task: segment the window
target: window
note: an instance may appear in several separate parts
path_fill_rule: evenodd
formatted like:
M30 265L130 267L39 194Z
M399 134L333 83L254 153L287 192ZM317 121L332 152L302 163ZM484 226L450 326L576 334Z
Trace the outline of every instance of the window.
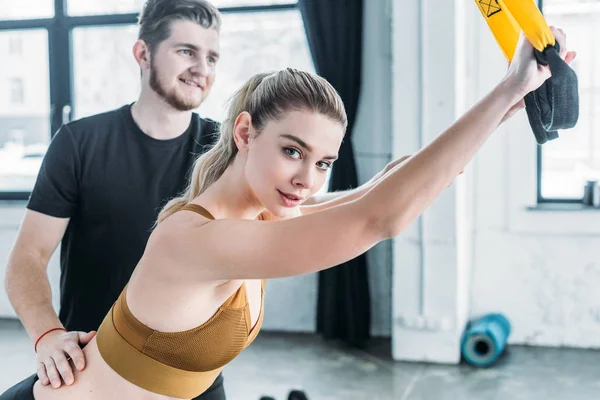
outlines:
M22 42L27 44L29 50L25 56L14 57L10 53L10 46L0 48L0 60L11 60L7 63L0 63L4 77L0 78L0 149L0 193L28 192L32 188L44 154L50 139L49 117L50 113L48 59L48 36L46 30L29 30L25 31L0 31L0 42L8 42L17 36Z
M266 6L273 5L292 4L297 3L297 0L213 0L212 3L218 7L222 8L225 7L232 7L255 6Z
M138 13L141 9L145 1L146 0L104 0L100 1L78 0L67 0L67 8L68 14L73 16L96 15L104 15L130 13Z
M135 101L140 91L140 75L139 68L132 54L133 43L137 40L138 31L136 25L125 25L121 26L107 26L79 27L72 31L73 71L74 83L73 88L74 120L84 117L117 108L125 104Z
M126 13L136 13L140 11L145 1L146 0L104 0L100 1L80 0L67 0L68 14L73 16L117 14ZM298 0L212 0L211 3L220 8L259 7L266 6L295 4Z
M600 35L600 0L543 0L542 9L549 24L564 28L568 35L567 39L570 48L577 50L578 56L571 65L578 75L579 87L580 113L577 127L560 133L560 138L538 147L538 202L582 202L586 181L595 180L600 181L600 50L597 45Z
M26 1L4 0L0 0L0 20L19 20L41 18L49 18L53 16L54 12L54 4L53 0L30 0Z
M139 69L132 55L132 47L137 37L137 16L146 0L34 0L27 2L0 0L0 42L9 42L0 58L10 62L0 64L5 79L0 79L0 93L8 93L0 102L0 198L28 199L51 136L69 118L79 118L113 109L136 100L140 86ZM224 114L223 106L227 98L252 75L258 72L282 68L287 66L314 71L301 16L295 0L212 0L223 11L223 24L220 37L221 53L216 80L210 94L198 111L203 116L221 121Z
M224 14L222 23L220 43L221 53L216 80L209 96L199 110L199 114L219 121L223 119L225 111L224 107L227 100L248 78L259 72L281 69L288 66L314 72L314 68L308 46L301 16L298 10L288 10L290 11L241 13Z

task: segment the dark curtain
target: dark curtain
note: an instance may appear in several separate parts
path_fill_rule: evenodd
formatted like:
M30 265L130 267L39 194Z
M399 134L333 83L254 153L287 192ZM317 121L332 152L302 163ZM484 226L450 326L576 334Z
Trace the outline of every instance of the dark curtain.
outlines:
M298 4L304 23L311 52L317 73L329 81L340 94L345 106L348 117L348 129L337 160L331 174L330 191L345 190L355 188L358 183L352 141L352 132L355 120L360 92L362 52L363 0L299 0ZM317 331L327 339L339 339L354 347L364 347L370 335L370 298L366 258L364 254L346 263L319 273L317 321Z

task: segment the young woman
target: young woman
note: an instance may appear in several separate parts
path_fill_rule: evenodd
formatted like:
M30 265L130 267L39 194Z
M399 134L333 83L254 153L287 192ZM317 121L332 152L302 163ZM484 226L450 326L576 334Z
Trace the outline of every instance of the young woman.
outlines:
M397 235L433 202L465 166L505 117L526 94L540 86L549 76L548 70L536 63L531 44L522 37L514 59L504 79L480 102L433 142L380 177L362 192L316 206L302 206L303 202L318 191L325 182L327 172L336 158L346 127L346 117L341 99L325 80L309 73L287 69L275 73L254 75L234 96L217 145L197 160L189 187L182 197L174 199L163 209L143 255L129 283L106 317L96 336L85 348L86 368L76 372L75 384L57 389L36 383L33 392L36 400L73 399L119 399L140 400L191 399L207 389L223 367L251 343L260 329L263 317L264 280L316 272L342 263L359 255L379 242ZM562 49L567 49L562 32L554 30ZM565 51L563 55L569 61L574 55Z

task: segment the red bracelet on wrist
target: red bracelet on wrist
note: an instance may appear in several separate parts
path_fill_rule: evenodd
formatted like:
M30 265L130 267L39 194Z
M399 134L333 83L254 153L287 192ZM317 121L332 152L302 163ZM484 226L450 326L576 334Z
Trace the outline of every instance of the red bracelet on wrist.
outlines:
M45 332L41 335L39 337L36 341L34 345L34 350L37 354L37 346L40 340L47 334L54 331L61 330L62 330L66 332L68 331L64 328L53 328Z

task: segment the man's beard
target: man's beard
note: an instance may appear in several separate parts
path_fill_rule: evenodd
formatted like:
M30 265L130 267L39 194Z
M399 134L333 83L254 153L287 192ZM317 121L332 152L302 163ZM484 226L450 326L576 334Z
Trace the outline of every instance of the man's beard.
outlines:
M163 83L159 78L157 69L151 61L149 84L152 89L170 105L179 111L189 111L198 108L202 102L203 98L202 97L196 101L187 100L177 94L176 88L173 88L169 93L165 88Z

